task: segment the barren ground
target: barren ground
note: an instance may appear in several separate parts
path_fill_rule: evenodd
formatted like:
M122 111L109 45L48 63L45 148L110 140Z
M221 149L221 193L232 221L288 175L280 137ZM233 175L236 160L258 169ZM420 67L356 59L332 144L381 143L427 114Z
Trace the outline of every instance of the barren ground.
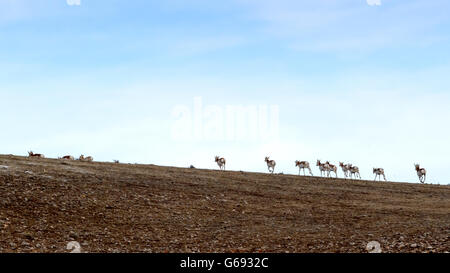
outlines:
M446 186L333 179L239 172L225 172L144 165L103 163L90 163L49 159L31 159L15 156L0 156L0 252L66 252L67 243L74 240L80 242L83 252L336 252L365 252L367 243L374 240L380 242L383 252L450 252L450 187Z

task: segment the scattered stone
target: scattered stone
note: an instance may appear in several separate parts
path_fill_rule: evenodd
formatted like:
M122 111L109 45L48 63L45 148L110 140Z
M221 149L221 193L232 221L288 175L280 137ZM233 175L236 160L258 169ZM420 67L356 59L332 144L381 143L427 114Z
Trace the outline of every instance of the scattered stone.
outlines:
M74 232L75 231L70 231L69 234L69 239L72 240L77 240L79 237L78 233Z
M442 253L448 250L448 221L442 218L440 213L429 213L425 222L420 216L437 208L441 211L450 196L447 190L429 188L426 193L409 186L383 184L381 191L375 183L363 181L345 185L345 192L341 191L341 181L336 180L336 184L322 183L325 178L281 177L237 172L219 173L199 170L194 172L150 165L133 166L104 163L81 164L77 162L71 162L69 167L59 164L51 165L51 159L34 162L28 166L17 161L9 161L0 155L0 169L6 164L16 172L0 171L0 252L67 252L66 244L71 241L77 241L90 252L144 252L171 253L183 251L194 252L316 252L365 252L366 243L373 240L380 242L383 252L428 252ZM398 210L386 210L386 204L393 200L401 200ZM418 205L408 198L409 193L422 197L426 201ZM365 201L370 202L370 210L363 206ZM38 164L45 165L47 176L43 175L43 167Z
M23 236L25 239L30 240L34 240L34 237L29 233L24 233Z

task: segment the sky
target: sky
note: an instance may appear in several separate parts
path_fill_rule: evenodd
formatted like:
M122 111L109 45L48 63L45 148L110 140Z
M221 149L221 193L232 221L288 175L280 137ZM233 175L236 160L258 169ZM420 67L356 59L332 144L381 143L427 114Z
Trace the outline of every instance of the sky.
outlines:
M446 0L275 0L231 0L221 1L199 0L0 0L0 132L1 154L26 155L28 150L44 154L48 157L90 155L99 161L119 160L123 162L215 169L214 155L227 158L227 169L267 173L264 157L269 156L277 162L275 173L298 174L294 160L308 160L315 175L320 175L315 160L350 163L359 166L363 179L373 179L372 167L384 167L388 180L418 183L413 163L419 163L428 170L428 183L449 185L450 120L450 2Z

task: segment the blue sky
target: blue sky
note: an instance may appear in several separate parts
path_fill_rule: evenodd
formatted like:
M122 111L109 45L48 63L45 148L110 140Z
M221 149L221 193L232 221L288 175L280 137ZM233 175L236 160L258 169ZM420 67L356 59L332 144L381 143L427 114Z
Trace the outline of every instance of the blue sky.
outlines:
M442 0L387 0L375 1L357 0L273 1L265 0L193 1L173 0L159 1L81 0L79 5L69 5L67 0L0 0L0 121L5 129L0 132L1 154L24 154L30 149L54 157L66 154L88 154L99 160L147 163L185 167L192 164L200 168L216 168L213 158L217 154L228 158L228 169L266 172L264 156L269 155L278 162L276 172L295 173L294 160L307 160L314 164L317 159L350 162L360 167L363 178L372 179L371 167L384 167L388 180L417 182L412 163L418 162L428 169L430 183L450 184L450 175L447 171L450 151L450 107L450 2ZM277 137L246 139L201 138L174 137L174 127L181 120L176 110L181 107L195 115L195 98L202 100L203 109L213 106L220 110L230 106L278 106Z

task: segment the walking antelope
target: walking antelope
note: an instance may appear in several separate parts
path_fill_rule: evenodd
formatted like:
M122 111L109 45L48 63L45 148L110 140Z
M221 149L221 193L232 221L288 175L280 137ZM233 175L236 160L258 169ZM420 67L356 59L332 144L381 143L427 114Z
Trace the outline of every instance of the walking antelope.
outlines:
M351 165L349 164L344 164L343 162L339 162L339 166L340 166L346 178L348 177L350 171Z
M337 167L329 162L330 161L326 161L325 166L327 170L328 174L326 175L329 177L331 172L335 172L336 178L338 177L337 174Z
M299 168L299 176L301 173L302 168L305 176L306 175L305 173L305 169L308 169L311 176L313 176L310 166L309 162L305 161L297 161L299 160L295 161L295 166Z
M353 177L354 174L355 178L357 178L361 179L360 172L359 173L359 168L356 166L352 166L350 163L349 165L350 179L354 178Z
M221 158L218 156L216 156L215 159L215 161L218 165L220 169L221 170L225 170L226 161L225 158Z
M44 158L46 157L42 154L36 154L31 151L28 152L30 158L31 157Z
M269 172L271 172L273 175L274 171L276 165L276 162L274 160L270 160L269 157L265 157L265 161L267 164Z
M379 179L380 181L381 179L381 174L386 182L385 172L384 174L384 169L382 168L373 168L373 173L377 175L375 175L375 179L374 179L375 181L378 175Z
M322 173L324 173L324 175L327 171L327 169L326 164L320 162L320 160L317 160L316 165L317 167L318 165L320 172L322 178Z
M91 162L93 161L93 157L89 156L88 157L84 157L84 155L80 155L79 160L82 161Z
M418 164L413 164L415 165L415 169L419 178L419 180L421 183L425 183L426 177L426 172L425 168L420 168L420 165Z

